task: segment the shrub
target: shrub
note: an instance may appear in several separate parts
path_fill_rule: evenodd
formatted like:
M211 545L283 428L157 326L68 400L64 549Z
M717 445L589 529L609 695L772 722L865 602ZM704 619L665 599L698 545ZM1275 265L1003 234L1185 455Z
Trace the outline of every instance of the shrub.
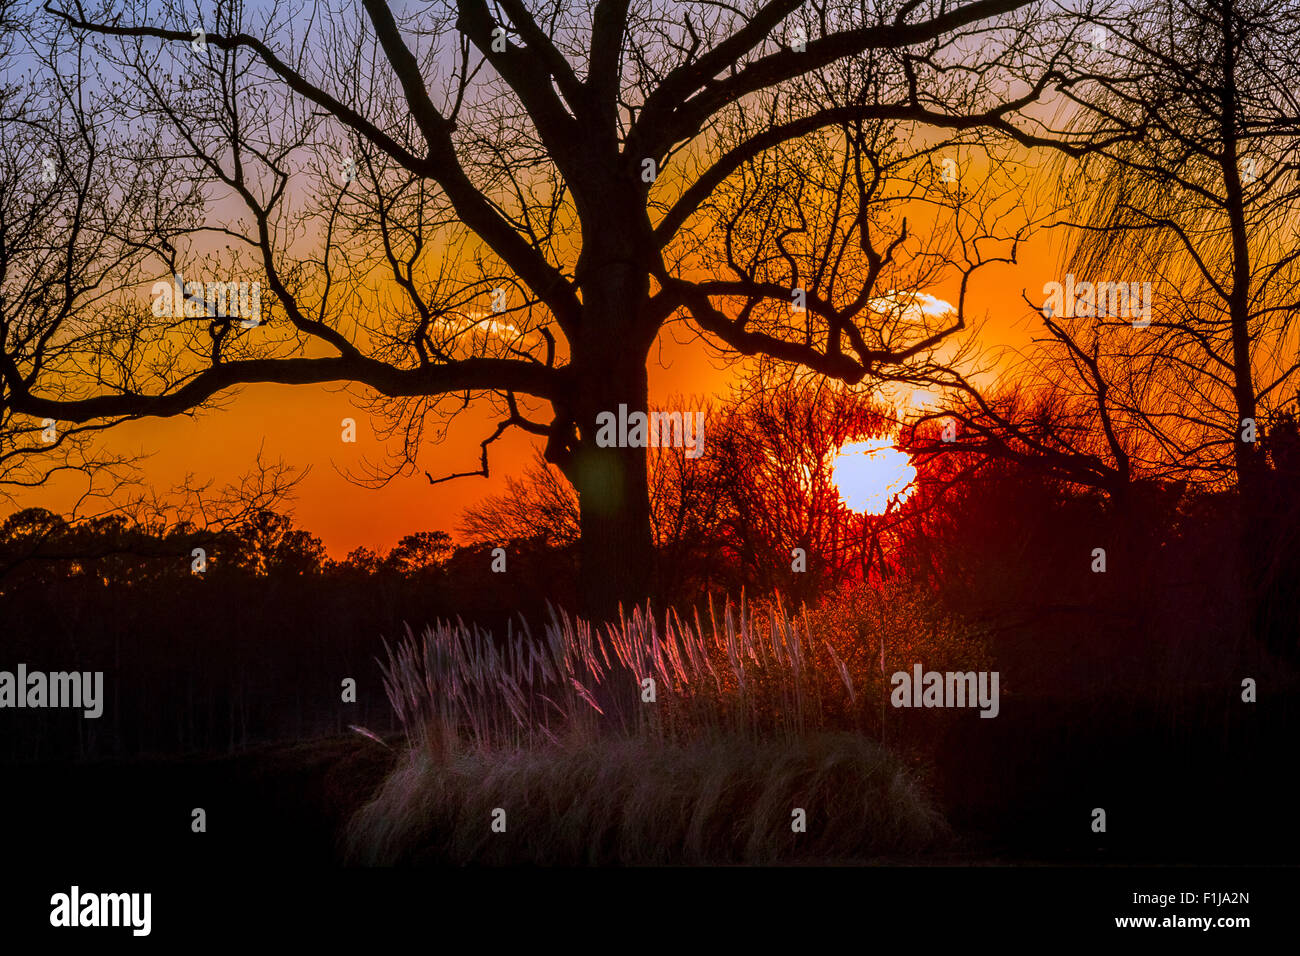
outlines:
M897 579L869 585L858 582L830 593L806 613L807 626L842 660L862 704L855 716L856 724L876 736L884 733L892 674L901 671L911 672L914 664L922 664L925 670L992 670L992 658L982 632L944 610L929 589Z

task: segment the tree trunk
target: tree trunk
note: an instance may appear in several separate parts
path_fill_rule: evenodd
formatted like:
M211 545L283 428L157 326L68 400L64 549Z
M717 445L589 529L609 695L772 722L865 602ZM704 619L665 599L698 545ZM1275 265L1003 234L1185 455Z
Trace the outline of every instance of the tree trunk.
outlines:
M1232 244L1232 284L1228 300L1235 413L1234 466L1236 472L1240 523L1240 587L1254 638L1272 646L1267 610L1267 582L1273 536L1268 501L1269 468L1262 452L1263 427L1257 420L1257 395L1254 383L1251 326L1253 293L1250 230L1246 215L1246 202L1239 170L1241 136L1236 71L1242 21L1234 3L1222 4L1219 41L1224 55L1224 80L1219 121L1223 146L1222 163ZM1254 441L1242 440L1247 420L1255 423Z
M581 280L583 303L580 328L570 340L573 383L568 405L579 436L566 470L579 498L580 551L580 613L593 622L617 620L620 604L629 613L634 605L653 595L654 566L646 447L598 446L598 418L604 414L648 413L647 359L659 325L646 320L645 310L650 302L650 278L639 263L638 248L651 240L641 185L614 175L589 197L584 211L583 249L574 272Z
M584 380L583 393L575 403L581 438L571 465L571 477L579 496L581 613L593 621L617 620L620 604L627 611L654 593L654 557L650 521L647 455L645 447L599 447L596 442L596 417L607 412L619 418L621 404L628 414L648 411L648 386L644 360L633 360Z
M647 448L622 445L603 447L597 444L597 417L606 412L620 419L620 405L625 406L625 415L648 411L648 388L645 357L634 348L607 353L607 362L579 378L581 391L572 404L581 437L567 469L579 496L580 553L579 614L594 625L618 620L620 608L629 616L636 605L655 594L654 552L650 520ZM619 664L602 627L597 633L613 666L601 684L592 690L609 727L628 729L632 724L638 704L638 686L631 670Z

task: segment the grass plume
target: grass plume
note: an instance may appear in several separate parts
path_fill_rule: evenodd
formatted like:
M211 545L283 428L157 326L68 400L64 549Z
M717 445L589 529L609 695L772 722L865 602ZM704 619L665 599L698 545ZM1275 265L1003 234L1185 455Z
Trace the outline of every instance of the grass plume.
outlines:
M385 689L407 737L409 753L347 830L348 853L354 861L369 863L572 863L762 862L866 858L917 851L945 838L948 828L903 763L867 735L876 710L858 693L858 682L833 643L813 632L806 612L789 613L778 600L755 607L744 599L685 619L671 611L658 618L647 604L600 631L557 610L538 640L524 625L500 638L460 621L438 623L389 646L382 666ZM489 830L491 813L506 808L509 823L505 835ZM807 813L807 834L790 829L795 807Z

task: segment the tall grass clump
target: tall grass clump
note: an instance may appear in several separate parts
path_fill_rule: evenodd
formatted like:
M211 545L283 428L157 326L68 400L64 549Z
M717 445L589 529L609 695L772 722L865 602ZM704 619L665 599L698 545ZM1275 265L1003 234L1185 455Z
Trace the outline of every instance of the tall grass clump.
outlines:
M867 733L878 701L861 697L861 682L831 640L811 626L808 611L789 612L778 599L757 606L743 599L688 618L670 611L658 618L648 603L600 631L555 609L539 639L524 625L500 638L461 621L437 623L388 647L381 666L386 692L407 738L409 754L348 827L348 853L354 861L372 863L641 863L857 859L922 850L947 834L943 820L905 766ZM507 810L508 831L494 834L488 824L496 807ZM794 808L806 811L807 833L790 829Z
M949 835L945 821L900 762L869 737L847 733L814 733L802 739L765 740L721 734L678 745L649 738L618 735L504 751L469 751L443 760L417 749L386 779L374 800L352 819L347 837L350 862L374 865L602 865L820 863L906 858L939 844ZM496 833L488 826L497 807L506 810L506 832ZM807 831L792 831L793 808L805 810Z
M469 747L531 746L567 735L589 736L604 728L682 742L704 731L796 736L817 728L854 729L855 680L832 643L813 634L805 613L788 614L778 600L755 610L742 596L741 602L685 621L672 610L658 620L648 604L606 628L603 641L587 623L554 610L541 640L534 639L526 624L497 641L487 630L443 621L386 649L388 662L381 664L385 689L410 745L438 754ZM653 686L655 706L642 701Z

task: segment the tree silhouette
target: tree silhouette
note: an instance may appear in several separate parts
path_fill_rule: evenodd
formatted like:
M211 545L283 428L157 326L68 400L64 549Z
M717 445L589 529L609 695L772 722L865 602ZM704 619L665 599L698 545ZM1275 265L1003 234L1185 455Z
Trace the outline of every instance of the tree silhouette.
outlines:
M1250 0L1157 1L1139 7L1102 5L1078 13L1095 41L1080 48L1072 71L1087 81L1061 86L1075 134L1100 145L1077 161L1061 161L1060 226L1067 232L1060 279L1082 292L1056 309L1031 294L1046 336L1016 370L1007 365L999 396L987 394L960 373L948 380L961 401L947 412L962 424L962 438L947 449L970 450L1047 469L1066 481L1103 490L1123 509L1148 508L1157 482L1235 489L1242 533L1237 556L1246 590L1263 590L1281 545L1272 532L1285 525L1265 450L1269 428L1284 426L1300 382L1300 256L1295 243L1300 167L1294 140L1300 129L1300 31L1295 10ZM1144 281L1151 290L1148 315L1135 314L1133 292ZM922 444L928 453L942 453L945 447L934 433ZM1143 135L1116 138L1121 129Z
M386 559L387 563L400 573L406 574L439 568L454 550L449 534L442 531L423 531L404 536L392 550Z
M1190 3L1153 2L1134 18L1116 13L1090 18L1113 36L1090 91L1072 94L1080 106L1079 124L1097 132L1122 124L1147 129L1146 137L1102 149L1083 164L1074 186L1080 195L1075 251L1068 265L1074 272L1103 280L1129 274L1155 281L1150 327L1134 328L1132 317L1098 314L1088 323L1116 341L1107 344L1112 366L1128 365L1115 375L1115 404L1131 416L1141 416L1164 444L1166 456L1178 456L1186 467L1221 472L1226 457L1244 502L1262 501L1266 463L1259 440L1271 415L1292 398L1300 363L1294 315L1300 303L1294 215L1300 192L1295 137L1300 130L1300 105L1296 99L1300 38L1295 11L1249 0L1200 0Z
M732 353L771 355L849 383L904 374L965 325L963 311L919 323L895 295L929 274L906 219L882 230L876 206L892 201L885 153L899 124L965 136L984 129L1028 144L1054 138L1021 112L1063 79L1055 65L1078 37L1047 28L1027 0L850 4L781 0L694 9L611 0L533 10L516 0L460 0L401 15L379 0L363 0L365 17L323 8L304 26L287 4L256 13L237 3L217 3L199 25L178 1L91 8L55 0L48 6L73 43L92 41L100 70L115 71L118 115L156 125L154 159L190 184L202 214L161 227L154 272L140 282L180 275L186 300L181 320L136 309L96 342L62 335L56 319L35 351L4 349L5 405L24 414L77 422L186 412L241 384L348 382L367 389L403 450L377 477L412 468L429 422L479 402L502 412L483 450L511 427L538 434L579 495L584 588L589 612L605 614L648 588L651 542L645 451L596 444L596 416L619 408L646 410L648 354L665 322L681 321ZM264 278L263 315L252 325L215 307L192 276ZM94 359L111 351L118 358L109 369Z

